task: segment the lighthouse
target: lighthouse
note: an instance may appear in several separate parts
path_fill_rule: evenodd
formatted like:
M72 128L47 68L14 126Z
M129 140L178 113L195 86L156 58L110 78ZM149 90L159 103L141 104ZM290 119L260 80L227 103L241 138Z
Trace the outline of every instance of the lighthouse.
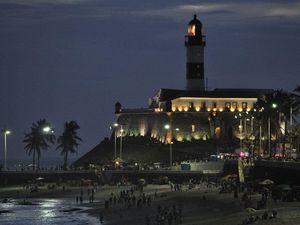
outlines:
M189 22L188 27L188 32L185 38L186 55L187 59L186 66L186 90L194 90L203 91L205 90L204 71L204 57L205 37L203 34L203 28L202 23L198 20L196 15L194 15L194 18Z

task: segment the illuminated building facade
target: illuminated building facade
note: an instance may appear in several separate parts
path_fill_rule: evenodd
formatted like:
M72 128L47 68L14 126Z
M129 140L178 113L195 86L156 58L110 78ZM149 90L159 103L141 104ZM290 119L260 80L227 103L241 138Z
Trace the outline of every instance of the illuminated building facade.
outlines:
M149 98L149 104L148 108L130 109L123 108L119 102L116 103L115 108L117 123L122 125L122 136L147 136L163 143L170 143L175 140L181 142L188 141L197 140L201 141L218 140L232 141L238 137L240 133L239 127L240 121L235 117L242 114L246 115L253 110L253 107L257 100L270 90L252 89L216 89L212 91L207 91L205 87L204 64L204 56L205 38L202 23L197 19L195 15L188 25L188 32L185 38L186 53L187 57L186 68L186 90L165 89L161 89L153 96ZM116 127L117 136L121 136L121 129ZM250 128L251 124L246 122L244 129ZM167 123L168 129L164 128Z

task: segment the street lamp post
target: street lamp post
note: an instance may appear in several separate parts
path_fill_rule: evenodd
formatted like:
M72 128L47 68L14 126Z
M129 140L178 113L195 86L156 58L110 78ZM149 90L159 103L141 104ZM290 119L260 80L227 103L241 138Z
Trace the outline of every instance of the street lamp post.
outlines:
M271 150L271 119L269 114L268 121L268 145L269 157L273 156L272 155ZM272 103L272 107L273 109L277 108L277 104L276 103Z
M116 129L118 126L117 122L116 124L115 122L113 126L114 126L114 157L115 161L117 157L117 134Z
M11 133L9 130L6 129L2 130L2 131L4 135L4 170L7 170L7 135Z
M259 131L259 154L258 154L260 157L260 152L262 148L262 125L260 120Z
M271 130L270 117L268 117L268 149L269 157L271 157Z
M123 129L123 125L120 125L120 159L122 159L122 146L123 148L122 143Z
M254 120L253 122L254 118L252 115L251 120L251 135L253 135L253 126Z
M169 154L170 158L169 160L170 162L170 168L172 167L172 163L173 159L172 159L173 157L172 150L173 152L172 147L172 143L173 145L172 138L172 129L171 125L167 124L164 126L165 130L169 131L170 129L171 135L171 139L169 145L170 143L169 148L170 154L169 152L170 156Z
M170 169L172 167L173 155L173 151L172 147L173 143L171 140L170 145Z
M242 136L243 130L242 119L240 119L240 123L239 127L240 133L240 150L242 150Z
M252 158L254 158L254 143L255 137L253 133L253 128L254 118L255 117L251 116L250 121L250 132L251 146L251 150Z
M292 143L293 140L293 136L292 134L293 128L293 109L294 108L290 107L290 149L292 150L293 141Z

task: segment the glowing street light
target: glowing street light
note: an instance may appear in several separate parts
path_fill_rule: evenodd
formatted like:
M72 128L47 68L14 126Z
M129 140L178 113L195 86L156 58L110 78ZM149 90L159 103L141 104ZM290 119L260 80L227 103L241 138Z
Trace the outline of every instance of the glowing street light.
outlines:
M243 127L242 123L242 119L240 119L240 123L238 127L240 132L240 150L242 150L242 143L243 145L242 141Z
M268 145L269 157L270 157L272 156L271 151L271 119L269 115L268 120ZM276 103L272 103L272 105L271 105L273 109L277 108L277 104Z
M122 159L122 151L123 145L122 141L124 129L123 130L123 125L120 125L120 136L121 134L120 139L120 159Z
M47 126L43 128L43 132L47 133L51 131L51 127L49 126Z
M52 133L53 135L54 131L51 126L46 126L42 128L43 133L47 134Z
M11 133L10 130L4 129L3 128L2 132L4 136L4 170L7 170L7 142L6 138L7 140L7 135L9 135Z
M168 131L170 130L171 134L171 139L169 145L170 143L170 169L172 166L172 160L173 162L172 157L172 143L173 145L172 138L172 134L171 125L169 124L165 124L164 129Z
M118 158L117 157L117 135L116 128L119 126L118 123L115 123L113 124L114 128L114 159Z

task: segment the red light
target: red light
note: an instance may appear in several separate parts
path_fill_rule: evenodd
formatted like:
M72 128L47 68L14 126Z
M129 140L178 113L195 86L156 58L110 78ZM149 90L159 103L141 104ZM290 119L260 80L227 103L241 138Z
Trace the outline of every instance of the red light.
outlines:
M240 153L240 157L244 157L245 156L245 152L241 151Z

